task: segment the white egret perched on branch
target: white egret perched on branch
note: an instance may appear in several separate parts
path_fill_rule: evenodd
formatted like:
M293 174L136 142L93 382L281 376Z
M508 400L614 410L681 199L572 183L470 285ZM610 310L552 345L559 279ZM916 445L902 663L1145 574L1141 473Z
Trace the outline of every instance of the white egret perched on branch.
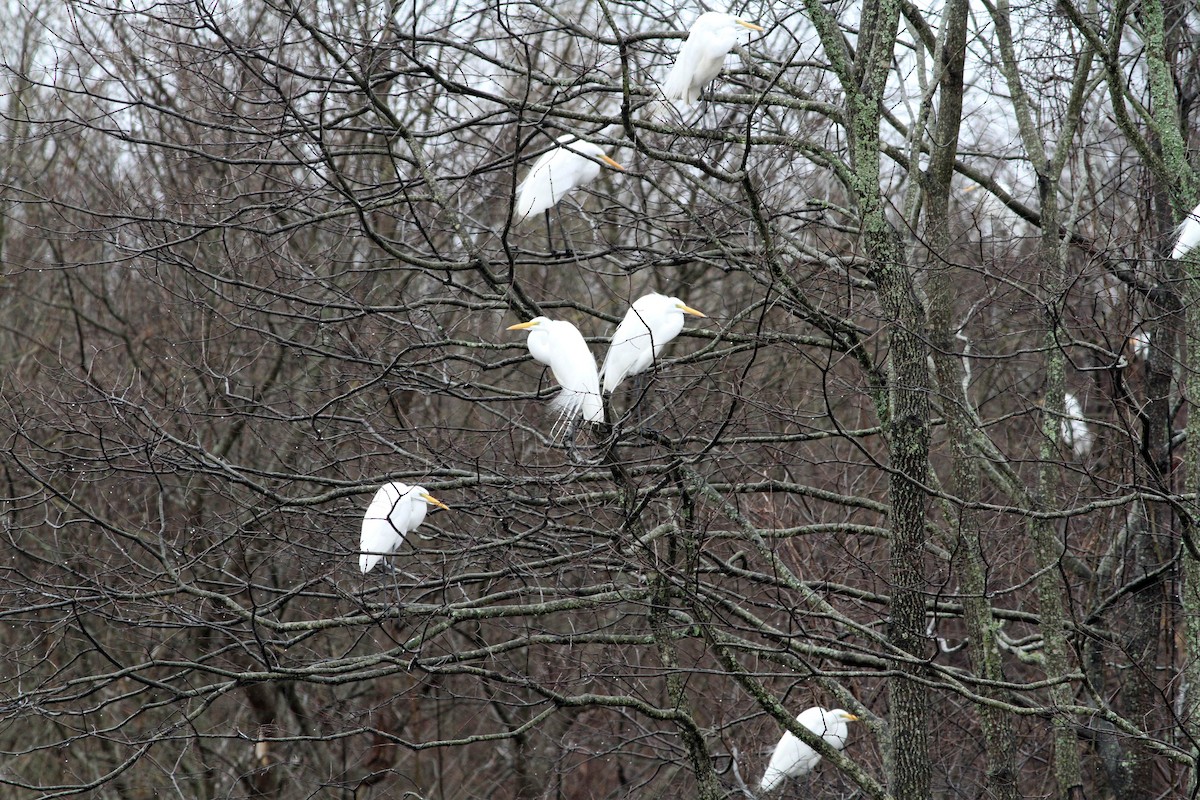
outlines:
M766 792L772 791L788 778L800 777L812 771L823 757L788 730L778 742L760 783L760 790ZM812 707L802 712L797 718L798 723L822 739L833 748L840 751L845 747L848 734L847 722L857 721L858 717L842 709L828 710L818 707Z
M684 324L683 314L705 317L703 313L686 305L678 298L651 292L635 301L615 331L601 370L604 391L611 393L627 377L644 371L650 367L665 345L680 333Z
M1077 458L1085 458L1091 451L1095 440L1095 436L1085 421L1082 406L1078 399L1071 393L1065 393L1064 400L1064 416L1060 424L1060 435L1063 441L1072 451Z
M1134 358L1142 361L1147 360L1150 354L1150 348L1151 340L1149 331L1145 329L1139 329L1127 339L1132 350Z
M1177 239L1172 254L1172 258L1178 260L1184 258L1200 241L1200 205L1199 205L1189 213L1178 229Z
M605 154L597 144L580 139L571 133L556 138L556 147L540 156L517 189L514 221L520 222L535 215L544 213L548 240L550 236L549 209L558 203L571 190L591 182L600 174L602 162L618 170L624 170L623 166Z
M551 404L552 408L558 410L560 422L569 422L578 417L590 422L603 422L603 408L595 359L578 329L570 322L539 316L530 321L509 326L507 330L527 330L529 334L527 342L531 354L535 360L549 367L562 390Z
M384 485L377 491L363 518L360 541L360 571L366 575L384 556L397 550L402 543L406 534L415 529L424 521L429 504L448 509L446 505L429 494L422 486L411 487L401 482L392 482Z
M678 99L689 105L697 100L703 88L718 75L728 54L737 43L739 34L745 29L761 32L764 28L728 13L707 12L700 15L691 28L662 87L665 98L669 100Z

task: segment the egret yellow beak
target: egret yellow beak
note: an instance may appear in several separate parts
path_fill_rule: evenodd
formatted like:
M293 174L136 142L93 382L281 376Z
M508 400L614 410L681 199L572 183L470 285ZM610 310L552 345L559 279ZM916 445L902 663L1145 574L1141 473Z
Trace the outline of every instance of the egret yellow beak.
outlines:
M537 321L527 321L529 322L520 323L509 326L506 330L512 331L513 330L526 330L533 327L537 325Z
M422 496L423 500L429 504L433 505L449 511L449 506L438 500L431 495L427 493Z
M741 19L737 19L736 22L737 24L747 28L754 31L760 32L764 31L764 28L758 25L745 21Z
M624 171L625 169L622 165L610 157L603 154L599 156L599 159L609 165L618 170Z
M686 314L688 314L700 317L706 317L705 314L695 309L683 304L679 304L678 308Z
M855 721L859 721L859 717L853 714L846 713L841 717L846 721L852 722Z

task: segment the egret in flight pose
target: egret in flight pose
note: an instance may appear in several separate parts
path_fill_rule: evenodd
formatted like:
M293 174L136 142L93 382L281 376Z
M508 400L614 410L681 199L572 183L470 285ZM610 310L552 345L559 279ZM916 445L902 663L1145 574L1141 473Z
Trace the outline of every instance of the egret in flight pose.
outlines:
M705 317L703 313L688 306L678 298L651 292L634 302L614 333L600 373L602 378L604 391L611 393L625 378L647 370L661 352L664 346L681 332L684 324L683 314Z
M527 342L531 354L536 361L549 367L562 389L559 394L550 405L559 412L559 422L568 423L579 417L590 422L603 422L603 409L595 360L582 335L570 322L539 316L530 321L509 326L507 330L527 330L529 334Z
M423 522L430 504L445 509L449 508L419 486L411 487L401 482L392 482L384 485L377 491L363 518L360 541L360 569L363 574L369 573L384 556L396 551L402 543L406 534L415 529Z
M690 106L697 100L704 86L714 79L722 69L726 56L737 43L741 28L759 32L764 31L762 27L727 13L707 12L700 15L692 26L662 87L665 98L669 100L678 99Z
M774 751L760 783L760 790L764 792L772 791L786 779L800 777L812 771L823 757L789 731L783 734ZM842 750L846 744L848 733L847 722L857 721L858 717L842 709L828 710L818 707L812 707L802 712L797 718L797 722L822 739L836 750Z
M518 223L538 214L545 214L548 241L550 236L549 209L554 206L569 192L596 179L601 172L601 162L619 170L624 170L623 166L605 154L598 145L578 138L571 133L558 137L556 147L540 156L517 189L514 221Z
M1177 240L1172 253L1172 258L1178 260L1183 258L1200 243L1200 204L1190 212L1178 229Z

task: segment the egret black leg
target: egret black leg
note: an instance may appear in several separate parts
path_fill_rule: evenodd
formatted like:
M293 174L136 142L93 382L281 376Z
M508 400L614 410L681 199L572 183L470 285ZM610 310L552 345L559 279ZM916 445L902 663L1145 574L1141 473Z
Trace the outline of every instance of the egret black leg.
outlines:
M580 464L582 460L578 454L576 437L582 421L580 418L574 418L568 424L565 433L565 442L567 449L569 458L572 463Z
M563 224L562 217L560 214L557 218L560 232L560 236L563 242L563 255L570 257L574 255L573 250Z
M632 378L631 394L633 399L633 406L630 410L631 422L635 429L640 429L644 424L648 416L644 404L649 402L648 398L651 370L636 374Z

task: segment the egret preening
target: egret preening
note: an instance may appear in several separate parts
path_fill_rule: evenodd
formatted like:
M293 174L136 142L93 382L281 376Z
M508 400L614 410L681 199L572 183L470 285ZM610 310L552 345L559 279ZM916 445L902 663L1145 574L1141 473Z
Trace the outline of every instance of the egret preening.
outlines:
M743 29L761 32L763 28L730 14L717 12L707 12L700 15L691 28L662 87L665 98L669 100L678 99L689 105L697 100L703 88L718 75L730 50L737 44L738 38Z
M449 508L419 486L411 487L401 482L392 482L382 486L376 493L363 518L360 541L360 569L365 575L386 555L396 551L402 543L406 534L415 529L423 522L430 504L445 509Z
M1177 260L1182 259L1200 242L1200 205L1199 205L1189 213L1178 229L1177 239L1172 254L1172 258Z
M539 157L518 188L514 216L514 221L519 222L541 213L546 213L547 235L549 239L549 209L558 203L565 194L578 187L591 182L599 175L602 162L618 170L624 170L623 166L605 154L598 145L578 138L571 133L556 138L557 146Z
M1071 448L1076 458L1085 458L1090 452L1094 443L1094 435L1085 421L1082 407L1078 399L1072 393L1066 393L1064 397L1064 417L1060 424L1060 435L1064 443Z
M823 757L789 731L784 733L776 746L760 783L760 790L766 792L772 791L788 778L800 777L812 771ZM802 712L797 718L797 722L822 739L833 748L840 751L845 747L848 734L847 722L857 721L858 717L842 709L828 710L818 707L812 707Z
M527 343L531 354L536 361L549 367L562 390L551 404L560 414L560 422L570 422L579 416L590 422L603 422L603 409L595 360L583 337L575 326L569 322L540 316L530 321L509 326L508 330L527 330L529 334Z
M601 370L604 391L612 393L625 378L647 370L666 344L680 333L684 324L683 314L705 317L703 313L686 305L678 298L651 293L636 300L615 331Z

